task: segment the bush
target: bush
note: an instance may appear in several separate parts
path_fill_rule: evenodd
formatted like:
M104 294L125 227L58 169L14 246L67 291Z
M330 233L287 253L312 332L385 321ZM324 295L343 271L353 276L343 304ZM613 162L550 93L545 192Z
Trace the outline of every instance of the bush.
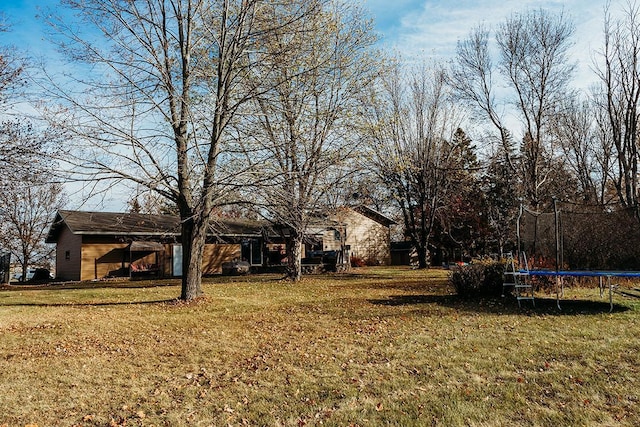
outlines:
M449 282L455 289L458 295L463 298L492 297L499 296L502 292L504 265L503 263L494 261L481 261L473 264L453 267L449 276Z
M364 267L366 264L365 260L359 257L355 256L351 256L350 259L351 267Z
M374 257L370 257L364 258L358 256L352 255L350 258L350 262L352 267L377 266L381 264L378 259Z
M369 257L363 260L366 266L377 266L381 265L381 264L377 258L373 257Z

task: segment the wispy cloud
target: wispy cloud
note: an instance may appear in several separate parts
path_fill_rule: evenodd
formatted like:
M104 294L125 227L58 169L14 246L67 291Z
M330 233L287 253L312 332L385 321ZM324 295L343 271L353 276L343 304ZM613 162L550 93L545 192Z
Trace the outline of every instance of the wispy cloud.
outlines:
M583 82L586 87L594 78L591 68L594 49L599 49L602 43L602 25L605 0L579 0L561 1L515 0L448 1L444 0L416 1L402 0L394 4L393 10L386 9L383 2L379 0L370 0L366 2L378 22L377 26L383 35L382 44L403 54L408 57L421 57L426 56L445 60L454 57L457 42L465 38L473 28L481 24L493 29L512 14L540 8L567 15L576 24L575 43L572 56L577 64L576 79ZM614 8L618 8L614 1Z

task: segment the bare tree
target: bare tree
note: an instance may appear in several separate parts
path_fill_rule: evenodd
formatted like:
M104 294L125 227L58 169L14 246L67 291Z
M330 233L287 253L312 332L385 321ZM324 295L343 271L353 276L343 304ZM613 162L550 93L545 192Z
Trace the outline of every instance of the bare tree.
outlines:
M354 123L358 120L357 110L359 98L376 71L369 49L374 41L370 22L364 18L359 7L343 0L332 1L302 2L314 8L299 24L294 36L282 25L280 31L273 32L262 48L267 55L253 71L253 84L260 95L253 98L249 107L258 113L246 117L241 138L248 163L260 166L253 168L252 180L255 191L252 198L271 220L286 227L289 233L287 245L289 265L288 276L295 281L301 278L301 257L303 240L311 223L319 213L326 213L327 194L342 183L351 170L347 160L353 158L355 143ZM268 18L274 22L291 19L273 7Z
M562 104L552 120L551 135L556 140L555 144L561 148L565 164L575 178L578 184L575 192L578 199L573 201L589 204L606 204L606 189L608 181L608 173L610 157L606 145L600 143L598 122L593 120L595 113L593 106L587 101L581 101L576 98L568 97Z
M485 26L479 26L472 30L468 38L459 42L457 46L457 53L454 64L451 70L449 82L463 100L470 102L470 106L483 119L487 118L498 133L504 159L511 168L515 169L512 159L514 145L511 133L507 127L500 107L505 103L496 99L496 93L495 82L497 70L489 49L489 42L490 32Z
M50 77L46 85L49 95L59 101L60 109L47 112L54 122L72 135L63 159L74 174L70 178L90 182L107 181L111 184L124 181L146 187L164 197L177 207L181 218L183 253L182 299L191 300L201 295L202 258L212 213L217 205L226 203L229 196L236 193L237 174L226 150L229 126L241 106L255 95L254 88L244 83L256 61L266 56L255 54L275 25L264 18L263 9L287 7L290 1L270 2L258 0L143 0L134 2L121 0L66 0L65 4L81 15L88 32L79 34L76 26L61 19L51 23L63 42L59 44L75 65L67 75ZM291 22L297 22L307 9L293 6L289 15ZM278 22L278 28L287 28L289 22Z
M611 178L619 202L623 207L632 210L636 217L640 218L638 163L639 159L638 147L640 111L640 4L629 2L621 19L613 19L608 4L605 9L604 35L605 41L601 55L602 63L597 65L597 73L601 83L595 97L599 109L603 112L604 120L597 121L601 125L603 146L607 148L610 142L615 160L611 172Z
M32 123L13 116L12 106L17 100L21 99L17 90L23 85L27 61L19 55L14 47L6 46L0 46L0 105L2 109L2 116L0 124L0 191L9 183L22 180L25 174L31 173L33 166L39 162L43 140L38 139ZM0 12L0 34L11 29L4 15Z
M138 186L133 194L131 199L127 201L127 205L130 212L137 213L157 215L179 215L179 213L174 205L166 198L155 192L151 191L147 188L142 188Z
M47 184L41 175L36 177L32 176L30 180L14 183L10 186L5 186L4 191L0 192L0 245L10 252L12 258L20 265L22 272L22 278L27 278L27 269L33 265L44 266L50 269L51 259L54 248L44 242L49 228L51 219L57 210L61 209L65 202L65 197L60 184Z
M554 157L558 150L549 134L549 125L558 103L568 94L568 84L572 75L573 67L568 58L574 27L563 14L555 15L541 9L513 15L500 25L496 32L496 43L499 55L494 65L489 50L489 31L482 27L475 29L467 39L459 43L451 80L459 95L470 102L482 116L487 117L499 133L507 163L520 179L522 195L532 207L536 208L548 194L543 191L554 171ZM499 106L506 108L507 102L496 102L496 73L512 92L510 103L513 107L512 113L523 123L521 148L515 152L511 139L512 131L507 130L506 120L499 112Z
M25 59L18 55L15 48L8 46L0 46L0 105L5 105L9 101L11 92L22 84L24 77L24 73L26 65ZM11 27L4 14L0 11L0 34L9 31Z
M396 63L383 78L376 101L371 103L370 120L367 128L370 145L369 161L371 167L391 192L403 216L406 234L414 244L418 253L420 268L427 268L430 238L440 214L445 209L456 174L462 167L459 156L461 148L454 143L454 135L460 126L460 118L454 106L446 82L445 71L440 65L429 68L422 66L405 75L401 67Z
M513 16L499 27L496 38L501 55L500 68L503 75L507 76L516 94L518 110L523 120L526 142L522 151L523 157L520 163L521 175L523 179L524 194L532 207L538 208L544 195L539 192L554 169L544 167L554 163L545 161L554 155L550 139L545 134L556 106L567 95L568 83L574 67L568 60L568 50L571 45L571 37L574 31L573 25L561 14L555 16L543 10L535 10L528 13Z
M30 181L33 176L48 168L48 141L56 141L59 136L49 129L39 132L31 122L20 119L13 119L0 123L0 188L10 187L19 181Z

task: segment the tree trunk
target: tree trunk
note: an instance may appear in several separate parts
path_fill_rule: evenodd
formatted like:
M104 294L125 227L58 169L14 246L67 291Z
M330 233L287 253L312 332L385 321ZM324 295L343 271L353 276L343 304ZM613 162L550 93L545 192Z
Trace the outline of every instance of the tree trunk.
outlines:
M183 269L181 299L185 301L191 301L203 295L201 284L203 259L206 240L207 222L200 220L196 221L192 217L188 219L183 219L182 226L182 246L183 250L182 269Z
M302 252L302 234L295 232L290 239L287 246L288 258L288 269L287 274L289 279L293 281L300 281L302 276L301 258Z
M418 256L418 268L423 269L424 269L428 268L429 264L428 263L428 250L426 245L416 245L417 246L416 248Z

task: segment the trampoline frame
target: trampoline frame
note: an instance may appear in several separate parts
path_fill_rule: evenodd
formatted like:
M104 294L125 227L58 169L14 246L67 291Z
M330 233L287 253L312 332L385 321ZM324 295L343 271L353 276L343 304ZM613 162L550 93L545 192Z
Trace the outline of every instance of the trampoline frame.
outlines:
M552 276L556 277L556 303L559 310L561 310L560 303L560 297L561 289L563 292L563 283L562 279L565 277L597 277L599 280L599 284L600 296L602 297L604 293L604 289L605 285L602 279L606 279L606 285L609 289L610 312L613 312L613 302L612 298L614 286L611 281L612 277L631 278L640 278L640 272L622 271L574 271L560 270L556 271L550 270L521 270L521 273L530 275L531 276Z

